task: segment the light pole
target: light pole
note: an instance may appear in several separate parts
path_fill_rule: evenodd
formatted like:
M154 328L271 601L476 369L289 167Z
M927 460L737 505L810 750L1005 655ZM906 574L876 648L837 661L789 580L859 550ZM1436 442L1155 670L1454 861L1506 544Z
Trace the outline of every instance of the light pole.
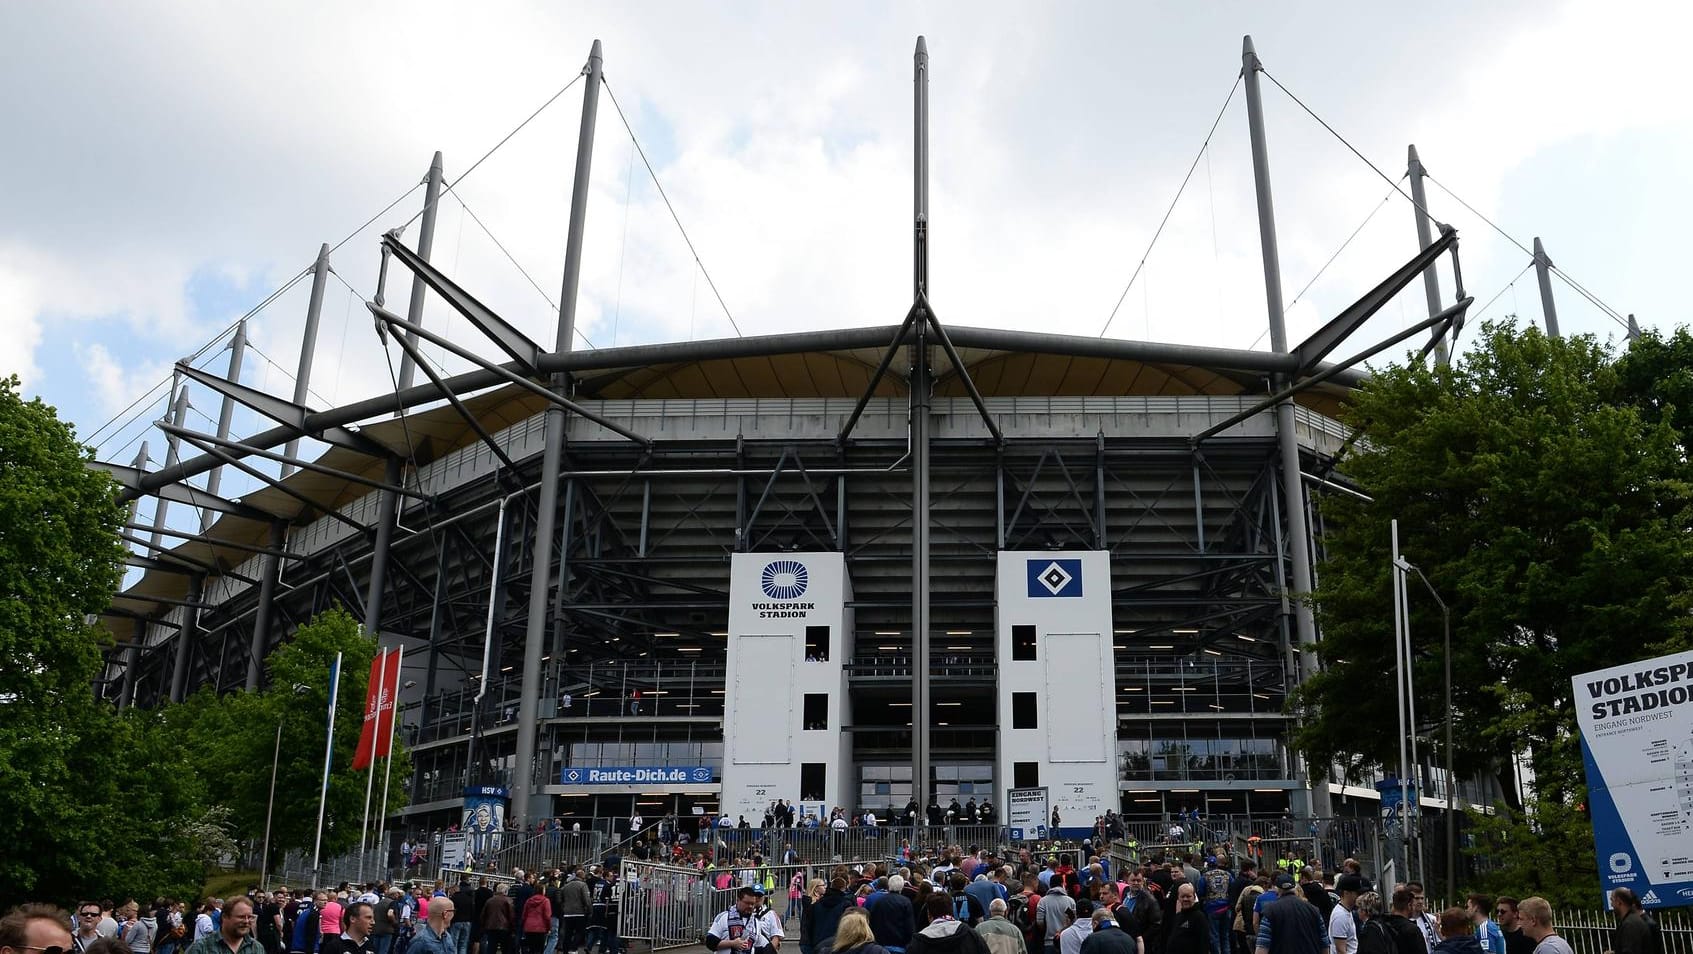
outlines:
M1421 569L1400 556L1398 560L1401 570L1413 572L1421 579L1430 595L1440 607L1443 623L1444 702L1445 709L1444 730L1445 768L1448 791L1448 805L1446 813L1446 879L1448 895L1455 890L1455 860L1456 846L1455 815L1457 800L1457 787L1453 766L1453 726L1450 609Z
M1396 660L1397 715L1399 722L1399 785L1400 789L1399 816L1400 855L1408 880L1411 867L1409 836L1410 810L1410 787L1409 782L1410 760L1407 753L1408 735L1406 713L1410 680L1408 644L1408 624L1405 618L1406 605L1404 600L1405 580L1399 552L1398 524L1395 518L1390 522L1391 534L1391 560L1392 564L1394 649ZM1414 729L1414 717L1410 728Z
M271 779L267 804L266 824L261 859L261 875L260 884L261 890L268 890L268 853L272 824L272 814L274 806L274 797L279 760L283 723L279 720L277 727Z

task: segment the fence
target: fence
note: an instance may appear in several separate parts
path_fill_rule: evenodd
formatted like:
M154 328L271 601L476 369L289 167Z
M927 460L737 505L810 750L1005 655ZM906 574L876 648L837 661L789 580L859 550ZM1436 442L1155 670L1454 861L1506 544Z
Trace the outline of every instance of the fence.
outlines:
M1555 910L1553 919L1557 933L1569 943L1576 954L1603 954L1612 948L1616 919L1610 912L1583 910ZM1662 944L1661 954L1693 954L1693 916L1686 912L1673 910L1656 912L1652 915L1659 925Z
M768 904L783 917L788 938L798 938L799 906L788 899L788 885L795 873L802 873L807 883L813 878L826 878L834 863L802 865L699 869L625 860L619 874L619 932L626 944L637 940L653 950L697 945L713 918L733 904L736 890L743 885L761 882L771 887ZM861 861L841 862L857 866Z
M855 826L842 830L799 828L770 828L754 829L720 828L711 830L709 850L715 859L725 860L757 854L766 859L781 859L790 846L805 863L830 862L852 858L885 859L898 856L906 846L916 854L955 844L967 851L974 847L1002 850L1037 842L1010 840L1008 828L996 825L952 825L948 826ZM694 842L689 847L695 852L708 850L704 842Z

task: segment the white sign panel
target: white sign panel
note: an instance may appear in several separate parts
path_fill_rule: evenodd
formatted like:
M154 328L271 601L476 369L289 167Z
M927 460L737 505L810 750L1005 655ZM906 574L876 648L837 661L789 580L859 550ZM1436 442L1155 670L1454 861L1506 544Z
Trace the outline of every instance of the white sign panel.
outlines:
M1050 815L1048 788L1009 789L1006 805L1006 823L1009 830L1009 836L1012 840L1046 838L1047 822Z
M1680 906L1693 901L1693 651L1573 676L1572 684L1585 766L1600 881L1606 895L1615 887L1631 887L1647 907Z

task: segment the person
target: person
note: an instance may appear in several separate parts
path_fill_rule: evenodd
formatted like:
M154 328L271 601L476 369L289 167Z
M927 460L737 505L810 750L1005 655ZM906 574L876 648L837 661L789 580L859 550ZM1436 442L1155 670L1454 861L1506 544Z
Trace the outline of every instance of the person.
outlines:
M1127 878L1127 891L1120 894L1116 883L1108 884L1102 889L1102 896L1111 912L1113 922L1128 935L1140 939L1143 945L1153 945L1163 929L1163 914L1161 906L1146 888L1144 876L1137 868L1130 872Z
M815 906L825 892L825 882L819 878L814 878L809 882L801 900L800 926L801 924L800 947L802 954L813 954L815 947L813 935L815 923Z
M302 890L300 900L291 906L285 914L287 926L289 954L310 954L317 949L319 937L319 913L325 901L325 894L319 890L309 897Z
M85 949L86 954L132 954L127 945L114 937L102 937Z
M1302 868L1299 889L1306 899L1316 906L1325 924L1327 923L1335 903L1321 879L1320 872L1313 866L1306 865Z
M955 870L950 873L945 882L948 896L952 898L954 908L953 915L972 928L987 916L987 905L969 891L971 883L962 870ZM984 877L984 887L988 887L990 902L992 899L991 886L986 886Z
M1076 901L1076 920L1059 934L1057 940L1061 954L1080 954L1082 944L1093 931L1094 924L1092 919L1093 907L1091 900L1084 898Z
M1420 882L1412 881L1406 883L1406 887L1413 893L1413 906L1410 918L1423 934L1426 951L1430 954L1440 939L1437 919L1428 912L1425 888Z
M371 935L376 954L390 954L394 947L395 938L402 925L404 910L403 903L404 891L397 886L384 891L372 905L373 923Z
M1173 916L1165 936L1163 948L1164 954L1205 954L1209 949L1211 934L1209 922L1198 902L1195 884L1180 882L1177 887Z
M474 920L475 894L467 880L461 879L450 897L453 915L449 927L449 935L452 945L450 954L468 954L468 947Z
M987 946L981 936L954 916L952 898L943 891L937 891L928 898L925 906L930 922L914 936L907 950L908 954L987 954Z
M1082 946L1080 954L1145 954L1144 940L1127 932L1122 925L1114 919L1109 909L1101 907L1093 913L1094 929Z
M1243 884L1237 896L1233 907L1234 917L1232 926L1231 949L1244 954L1255 942L1256 906L1259 899L1268 888L1262 876L1255 877L1255 872L1248 863L1242 875Z
M515 954L513 935L515 912L508 894L508 886L501 882L482 906L479 925L482 942L479 954Z
M1059 885L1053 884L1041 899L1036 910L1036 924L1041 933L1046 954L1060 954L1057 939L1059 933L1069 926L1076 916L1076 904Z
M578 865L571 873L560 890L559 917L560 922L558 946L560 951L573 952L579 949L585 939L587 920L591 910L592 900L584 869Z
M761 885L755 885L755 896L759 906L756 913L759 918L761 933L766 942L765 946L756 949L754 954L778 954L785 937L785 929L782 917L777 914L771 905L768 891ZM862 909L854 908L845 913L853 913Z
M995 898L988 906L989 916L974 928L983 939L989 954L1028 954L1023 932L1010 922L1006 917L1008 906L1005 900Z
M1204 890L1201 907L1206 917L1211 940L1211 950L1217 954L1230 954L1233 880L1225 862L1216 855L1206 857L1206 866L1199 881Z
M1532 896L1522 900L1517 906L1521 925L1524 934L1535 943L1534 954L1573 954L1573 950L1567 941L1558 935L1553 925L1551 906L1546 900L1537 896Z
M886 948L879 944L875 939L867 917L862 909L855 908L844 913L841 918L831 950L832 954L889 954Z
M326 893L325 901L318 910L319 936L324 942L337 937L343 932L343 924L344 907L340 902L338 896L333 893Z
M1617 919L1611 950L1616 954L1660 954L1654 943L1652 926L1645 917L1639 899L1631 888L1619 887L1611 891L1610 898L1612 910Z
M71 919L62 909L52 905L37 903L30 903L14 908L0 919L0 950L16 954L32 951L40 954L51 948L70 950L73 945L73 938L68 925Z
M758 896L756 889L751 886L742 886L737 890L733 906L716 916L706 933L704 941L707 951L718 951L751 952L767 945L761 934L761 920L757 914Z
M231 898L226 907L221 901L215 906L220 912L217 931L197 938L187 949L187 954L258 954L260 947L254 935L257 918L253 901L245 896L238 895Z
M369 902L353 901L348 903L342 913L342 929L339 935L330 935L326 930L319 954L376 954L372 932L375 924L373 909Z
M405 954L455 954L457 942L452 933L455 908L454 902L447 896L437 896L430 903L427 917L422 924L417 925Z
M208 898L203 904L195 919L192 941L198 941L202 938L215 934L219 930L215 916L221 912L223 901L217 898Z
M1331 943L1319 910L1300 893L1294 890L1290 878L1283 874L1278 881L1278 897L1261 909L1255 947L1256 954L1316 954L1330 950Z
M255 933L258 941L267 954L285 954L283 912L290 903L290 894L287 888L279 887L268 899L261 895L259 899L257 927Z
M521 916L523 933L523 946L527 954L540 954L552 925L553 909L545 891L535 890L524 900Z
M1413 894L1408 887L1395 888L1391 896L1389 913L1383 920L1393 938L1395 954L1426 954L1422 932L1410 919L1415 903Z
M1357 954L1357 944L1358 926L1355 911L1359 894L1357 880L1339 879L1339 901L1334 904L1327 918L1328 930L1335 954Z
M811 907L811 919L812 923L811 942L814 947L820 947L834 938L840 917L849 908L854 906L854 896L847 891L849 881L846 866L837 866L832 873L827 889Z
M86 948L101 937L99 926L102 913L98 902L86 901L77 905L77 913L75 929L73 933L72 945L77 954L82 954Z
M151 954L157 931L157 919L152 910L142 916L137 900L130 899L120 911L123 919L123 925L117 938L127 944L135 954Z
M1485 954L1505 954L1503 931L1487 916L1492 910L1492 898L1484 894L1472 893L1466 896L1465 912L1471 921L1473 931Z
M1535 943L1523 933L1519 920L1517 899L1509 896L1500 896L1495 903L1494 916L1504 935L1506 954L1532 954Z
M903 952L907 949L916 930L914 909L911 900L905 895L906 879L897 873L888 878L888 892L873 905L867 907L870 927L877 943L891 952Z
M1443 910L1437 917L1441 939L1436 945L1435 950L1439 954L1481 954L1480 941L1473 930L1474 926L1468 911L1454 907Z
M1395 939L1386 922L1387 911L1385 903L1378 892L1368 891L1358 896L1354 912L1358 920L1355 954L1396 954Z

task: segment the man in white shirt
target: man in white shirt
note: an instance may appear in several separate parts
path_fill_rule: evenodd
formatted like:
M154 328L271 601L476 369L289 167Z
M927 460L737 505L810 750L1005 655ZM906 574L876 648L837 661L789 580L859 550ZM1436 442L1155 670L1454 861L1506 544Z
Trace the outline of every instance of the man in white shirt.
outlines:
M1356 954L1358 945L1357 924L1354 913L1358 896L1358 885L1355 877L1342 877L1337 883L1340 900L1330 912L1328 927L1334 954Z
M737 889L734 906L716 916L707 932L706 947L713 951L751 952L768 944L763 938L761 919L757 913L758 893L753 887L748 886Z
M759 924L761 934L765 940L765 946L754 950L767 952L767 954L777 954L785 937L785 932L782 919L768 902L765 890L761 886L755 888L757 901L759 905Z

